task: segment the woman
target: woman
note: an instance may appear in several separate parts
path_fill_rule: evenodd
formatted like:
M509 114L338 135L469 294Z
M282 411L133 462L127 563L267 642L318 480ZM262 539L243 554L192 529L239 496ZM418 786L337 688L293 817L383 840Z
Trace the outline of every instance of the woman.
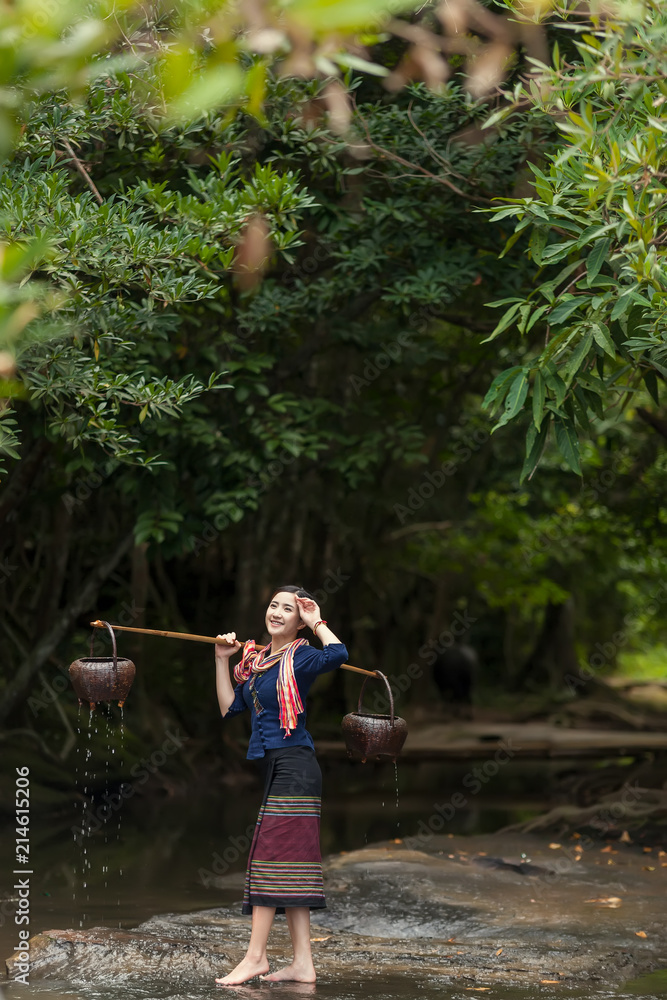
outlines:
M229 673L229 660L241 647L234 632L222 636L230 645L216 645L216 682L219 705L224 719L247 709L251 711L252 729L247 758L258 761L265 784L263 800L249 853L242 912L252 915L251 939L245 957L227 976L215 980L220 985L238 985L258 975L270 981L288 980L311 983L316 979L310 945L310 909L325 908L319 838L321 772L316 759L312 737L305 727L305 698L315 678L340 666L347 657L347 650L320 615L320 609L311 594L295 586L283 586L272 595L264 620L272 642L258 651L253 640L246 642L241 662L234 668L234 678L239 682L234 690ZM295 955L290 965L268 976L267 940L276 912L285 913ZM325 648L319 651L298 635L307 625Z

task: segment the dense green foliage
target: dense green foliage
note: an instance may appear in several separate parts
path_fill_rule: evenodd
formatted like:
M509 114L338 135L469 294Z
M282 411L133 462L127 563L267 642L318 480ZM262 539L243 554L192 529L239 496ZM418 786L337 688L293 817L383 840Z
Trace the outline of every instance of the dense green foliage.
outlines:
M350 78L357 108L348 142L333 130L321 95L328 82L270 79L262 118L207 113L177 125L157 116L139 100L138 76L120 71L99 79L82 105L61 92L40 97L2 178L0 214L11 244L4 261L28 280L11 292L26 308L11 390L15 406L1 411L8 436L7 483L0 498L3 656L0 717L53 736L64 722L43 692L84 646L90 617L212 634L224 627L260 637L263 603L276 583L297 580L317 591L324 613L348 642L351 661L401 674L413 662L423 671L405 696L416 703L430 698L429 651L456 636L480 650L485 684L524 691L545 686L562 695L581 663L604 647L603 666L612 665L619 650L660 638L664 515L654 498L663 495L667 476L660 434L633 409L614 412L610 372L576 368L570 354L543 359L545 407L560 430L540 440L541 471L522 487L524 440L534 416L526 385L535 377L539 317L527 337L505 332L488 345L496 317L485 305L509 296L532 310L535 253L555 246L546 195L558 182L542 170L536 198L520 200L511 211L547 218L527 258L520 240L501 255L511 231L489 216L495 198L512 199L526 182L527 162L557 156L553 120L537 108L481 131L492 110L452 81L437 94L418 83L390 97L368 79ZM164 717L175 717L202 740L218 731L209 649L125 640L120 645L137 657L134 728L143 740L159 734ZM247 282L239 264L250 224L260 217L268 226L270 259L262 282ZM577 457L584 485L573 475L572 400L575 374L578 392L600 392ZM355 683L339 672L322 683L313 722L338 717ZM503 382L511 399L497 434L481 405L489 387ZM587 268L584 243L565 250L573 279ZM576 289L577 308L594 309L588 286ZM579 191L568 189L569 213L583 215ZM614 308L601 285L601 309ZM610 269L601 258L595 281Z
M608 410L660 402L667 372L665 322L667 295L665 181L667 117L663 114L666 97L667 16L662 3L649 2L629 11L616 21L607 18L573 37L576 59L565 59L555 47L553 65L527 87L517 87L510 104L491 119L508 121L518 101L525 121L525 100L529 100L530 116L540 122L548 114L564 136L558 148L548 156L543 170L532 164L535 193L493 213L496 220L518 219L508 246L529 237L528 253L535 266L534 287L526 294L502 298L496 305L507 306L490 340L510 329L519 331L532 345L528 362L499 374L486 398L488 406L503 407L500 426L529 408L531 416L524 476L536 467L552 426L559 449L574 472L581 472L578 433L591 434L591 420L605 420Z

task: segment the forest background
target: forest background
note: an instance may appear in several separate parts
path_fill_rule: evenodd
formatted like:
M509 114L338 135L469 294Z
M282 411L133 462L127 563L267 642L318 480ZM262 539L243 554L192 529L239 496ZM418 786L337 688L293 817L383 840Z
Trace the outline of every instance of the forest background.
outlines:
M665 677L665 419L664 255L667 20L660 4L618 5L583 21L579 9L461 5L458 25L436 3L377 27L364 4L356 5L360 24L332 23L337 4L298 3L312 36L289 32L250 44L217 44L200 28L212 10L192 4L182 22L159 4L123 13L112 42L90 32L78 50L67 4L46 25L30 20L4 71L2 186L2 475L0 499L0 714L4 755L21 754L51 785L71 787L70 749L78 709L66 678L68 663L87 649L92 617L127 625L262 638L263 608L276 585L297 581L316 593L324 615L348 645L351 662L406 679L399 706L406 713L433 702L432 653L464 640L479 652L478 702L531 715L594 697L598 680L617 670ZM174 766L193 770L212 757L238 756L245 720L221 730L210 647L120 636L120 647L139 667L131 699L127 768L174 723L190 736L190 751ZM358 682L339 671L319 682L308 715L319 735L332 734L356 699ZM71 64L54 56L68 38ZM198 44L173 46L187 29Z

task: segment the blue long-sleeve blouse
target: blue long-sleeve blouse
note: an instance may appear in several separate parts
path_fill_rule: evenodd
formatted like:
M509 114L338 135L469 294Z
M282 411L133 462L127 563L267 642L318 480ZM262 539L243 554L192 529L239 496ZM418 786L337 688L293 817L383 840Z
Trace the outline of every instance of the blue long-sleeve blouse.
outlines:
M343 643L331 643L320 649L307 645L299 647L294 653L294 670L296 682L304 709L297 717L297 724L288 737L280 727L279 708L277 690L279 663L274 664L266 672L254 675L254 699L249 680L236 685L234 700L223 718L227 719L247 709L251 710L252 730L246 759L258 759L264 756L266 750L284 747L307 746L314 750L313 738L306 728L306 697L313 682L320 675L338 668L348 657L348 650Z

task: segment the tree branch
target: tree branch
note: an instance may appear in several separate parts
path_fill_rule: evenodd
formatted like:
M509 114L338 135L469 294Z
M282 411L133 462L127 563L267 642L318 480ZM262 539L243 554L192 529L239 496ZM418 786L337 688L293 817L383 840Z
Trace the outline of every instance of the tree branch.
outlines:
M83 584L76 599L59 616L49 631L39 639L33 649L24 660L12 681L5 690L0 707L0 725L4 722L25 696L33 677L55 650L58 644L69 630L76 619L94 603L101 586L133 544L133 533L129 533L116 548L107 560L93 570Z
M77 156L68 140L62 139L62 143L72 159L76 168L90 188L99 205L103 205L103 199L84 165Z
M660 435L667 440L667 422L644 408L638 407L636 411L638 416L646 423L654 429Z
M418 164L407 160L390 150L375 143L372 137L367 123L361 115L355 105L356 116L362 127L370 147L384 157L400 164L405 167L417 172L448 188L460 197L468 201L491 204L491 199L481 196L469 195L447 178L432 172Z

